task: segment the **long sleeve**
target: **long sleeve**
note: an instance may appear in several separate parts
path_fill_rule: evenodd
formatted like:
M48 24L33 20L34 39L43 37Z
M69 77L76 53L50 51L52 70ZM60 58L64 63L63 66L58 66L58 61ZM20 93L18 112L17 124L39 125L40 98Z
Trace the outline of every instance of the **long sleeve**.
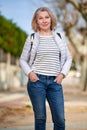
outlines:
M70 53L69 49L66 43L66 41L64 35L62 35L62 39L64 43L65 49L65 59L64 63L62 67L61 73L62 73L66 76L68 73L70 69L72 61L72 57ZM61 60L62 60L62 59L61 58Z
M61 73L62 73L66 76L68 73L70 69L72 61L72 58L68 48L66 44L66 58L62 68Z
M21 67L26 75L28 75L32 70L29 65L28 63L30 54L31 43L30 42L30 37L28 36L25 42L21 55L19 60L20 64Z

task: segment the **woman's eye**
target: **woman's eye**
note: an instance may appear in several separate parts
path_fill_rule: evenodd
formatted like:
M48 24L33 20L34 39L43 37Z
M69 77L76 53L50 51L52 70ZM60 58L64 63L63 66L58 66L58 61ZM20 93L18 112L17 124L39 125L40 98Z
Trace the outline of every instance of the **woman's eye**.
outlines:
M50 16L46 16L47 20L49 17Z
M39 20L43 19L41 18L43 17L39 17Z

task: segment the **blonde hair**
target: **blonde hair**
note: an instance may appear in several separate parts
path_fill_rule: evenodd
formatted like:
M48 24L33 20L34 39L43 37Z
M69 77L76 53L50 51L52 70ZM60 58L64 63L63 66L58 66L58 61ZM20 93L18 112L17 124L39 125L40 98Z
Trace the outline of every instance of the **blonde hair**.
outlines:
M32 28L35 32L39 31L39 28L37 22L37 15L40 13L38 12L47 11L51 19L51 25L50 29L53 30L55 30L57 26L57 22L56 19L51 11L46 7L40 7L42 8L38 8L35 12L32 20Z

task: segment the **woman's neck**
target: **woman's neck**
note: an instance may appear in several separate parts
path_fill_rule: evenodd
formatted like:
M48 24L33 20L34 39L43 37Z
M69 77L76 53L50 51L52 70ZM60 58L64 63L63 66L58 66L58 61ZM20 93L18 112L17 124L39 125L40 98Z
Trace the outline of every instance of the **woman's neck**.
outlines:
M41 35L45 35L43 36L47 35L45 36L49 35L47 36L51 35L52 35L52 34L51 30L47 30L49 31L39 31L40 36Z

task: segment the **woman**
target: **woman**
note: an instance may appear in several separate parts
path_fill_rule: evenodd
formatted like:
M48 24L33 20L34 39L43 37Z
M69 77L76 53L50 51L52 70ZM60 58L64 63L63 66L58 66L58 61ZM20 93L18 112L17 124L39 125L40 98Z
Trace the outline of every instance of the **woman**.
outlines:
M67 74L69 71L71 64L71 56L68 49L66 44L61 33L60 36L62 37L59 37L55 31L57 23L56 24L56 20L52 13L48 8L44 7L37 9L33 17L32 22L32 27L35 32L34 37L32 49L29 48L31 48L31 38L28 36L25 43L20 59L20 64L25 73L28 77L29 79L27 87L30 99L31 99L32 104L34 112L35 120L35 130L45 130L46 128L46 98L48 102L51 110L53 123L54 123L54 130L65 130L65 126L64 107L64 101L63 96L62 85L61 84L63 79Z

